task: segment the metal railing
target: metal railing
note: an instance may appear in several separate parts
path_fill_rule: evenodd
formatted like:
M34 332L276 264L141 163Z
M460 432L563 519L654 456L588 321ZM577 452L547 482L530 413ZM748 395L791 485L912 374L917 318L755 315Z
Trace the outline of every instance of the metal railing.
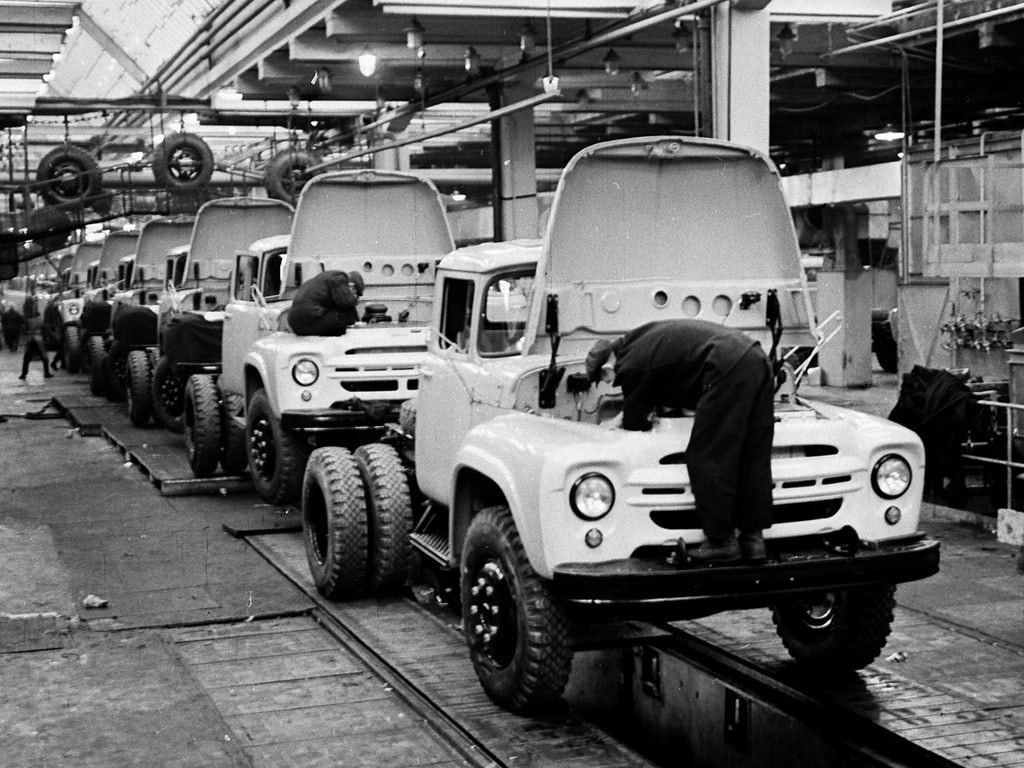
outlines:
M980 406L1005 409L1005 453L1002 459L961 451L961 458L978 462L984 464L1004 467L1006 488L1005 504L1006 508L1013 508L1013 488L1015 476L1024 470L1024 462L1014 460L1014 439L1024 436L1014 429L1013 424L1014 411L1018 411L1024 418L1024 404L1020 404L986 399L975 401ZM967 442L967 450L972 450L977 445L986 444Z

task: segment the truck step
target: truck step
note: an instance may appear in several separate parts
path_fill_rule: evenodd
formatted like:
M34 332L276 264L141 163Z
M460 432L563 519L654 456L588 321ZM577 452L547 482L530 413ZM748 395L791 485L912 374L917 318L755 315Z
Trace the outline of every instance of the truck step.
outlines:
M415 548L442 565L448 566L450 553L450 546L448 537L442 534L417 532L410 535L410 541Z

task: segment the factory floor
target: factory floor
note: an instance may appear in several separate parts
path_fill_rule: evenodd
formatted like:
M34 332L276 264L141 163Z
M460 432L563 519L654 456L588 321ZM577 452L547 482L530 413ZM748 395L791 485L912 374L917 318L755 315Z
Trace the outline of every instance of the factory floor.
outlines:
M19 380L21 356L4 349L0 355L0 497L0 738L4 768L52 765L68 760L78 767L292 765L262 748L253 728L244 726L244 683L210 681L200 661L208 627L236 627L303 616L310 599L242 539L224 531L269 514L257 495L244 491L195 496L165 496L103 435L86 436L52 408L51 398L80 401L89 397L86 376L59 371L44 380L39 362L33 362L27 380ZM969 633L975 629L1024 658L1024 576L1016 568L1017 548L997 542L992 516L930 504L924 511L922 529L943 543L942 572L931 579L901 586L897 595L901 608L926 610ZM898 377L877 372L874 387L860 390L803 387L802 395L885 416L896 401ZM301 738L301 725L286 725L276 741ZM986 664L979 659L948 659L949 664ZM984 669L989 678L1000 670Z

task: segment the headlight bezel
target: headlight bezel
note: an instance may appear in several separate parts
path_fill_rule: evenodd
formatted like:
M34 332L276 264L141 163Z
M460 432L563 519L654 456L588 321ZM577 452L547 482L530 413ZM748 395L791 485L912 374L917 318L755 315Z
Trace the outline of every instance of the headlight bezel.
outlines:
M569 496L570 506L574 514L579 518L585 521L592 522L599 520L607 516L613 508L616 500L615 486L607 476L599 472L591 471L580 475L574 482L571 487ZM607 490L608 501L605 509L597 514L585 511L581 507L578 498L582 487L587 486L594 482L603 483Z
M318 381L320 374L320 370L315 360L308 357L302 357L294 362L291 369L291 375L294 382L298 385L304 387L310 387ZM305 369L307 375L303 375L303 371L299 368Z
M888 453L879 458L875 463L871 472L871 486L875 493L880 497L887 500L893 500L902 497L911 488L913 481L913 469L909 461L902 455L895 453ZM891 461L898 461L905 467L906 477L905 486L897 492L883 490L880 480L883 465ZM891 474L887 471L886 475Z

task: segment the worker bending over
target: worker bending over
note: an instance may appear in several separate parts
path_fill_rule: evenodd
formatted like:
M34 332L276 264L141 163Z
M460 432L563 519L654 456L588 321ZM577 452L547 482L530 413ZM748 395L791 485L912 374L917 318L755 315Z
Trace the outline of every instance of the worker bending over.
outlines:
M652 427L651 416L657 407L694 409L695 417L685 456L696 507L706 538L700 546L690 552L690 558L699 563L728 563L743 559L754 562L766 560L763 530L771 525L772 491L771 456L774 427L773 401L774 389L770 362L758 342L738 330L699 320L670 320L645 324L613 341L598 340L587 357L587 374L593 382L603 378L621 387L624 398L621 427L631 430L648 430Z

